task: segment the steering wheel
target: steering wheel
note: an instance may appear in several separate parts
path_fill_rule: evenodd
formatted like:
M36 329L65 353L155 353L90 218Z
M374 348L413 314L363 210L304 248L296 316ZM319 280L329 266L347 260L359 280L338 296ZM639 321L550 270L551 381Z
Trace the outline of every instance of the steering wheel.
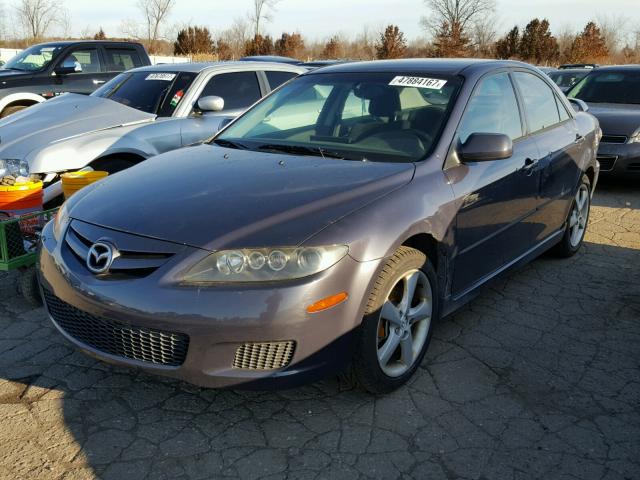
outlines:
M433 143L434 139L432 136L425 132L416 129L388 130L379 128L373 131L367 132L360 136L356 139L354 139L354 143L356 143L369 138L374 137L387 132L399 133L412 135L418 139L422 145L423 149L426 151L431 144Z

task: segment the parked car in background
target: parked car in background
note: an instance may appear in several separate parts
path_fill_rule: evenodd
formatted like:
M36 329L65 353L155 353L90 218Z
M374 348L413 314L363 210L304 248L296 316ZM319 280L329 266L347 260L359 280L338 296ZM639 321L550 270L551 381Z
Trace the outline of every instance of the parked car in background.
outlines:
M557 71L557 68L553 67L539 66L536 67L541 71L546 74Z
M558 67L558 69L592 69L597 68L601 65L597 64L591 63L576 63L574 64L563 64Z
M248 56L240 58L239 61L250 61L254 62L259 61L259 62L282 63L295 65L299 65L303 62L294 58L282 56L268 55L256 55L254 56Z
M309 381L351 365L351 377L370 392L387 392L405 383L422 363L436 319L457 310L495 276L552 248L561 256L572 256L582 245L599 168L595 159L599 130L594 116L573 111L567 98L538 70L520 62L434 59L353 63L328 67L300 76L261 101L206 144L161 155L77 192L44 229L40 259L41 283L48 313L61 333L80 349L111 363L137 367L209 387L275 387ZM291 116L298 103L307 104L320 91L324 93L312 116Z
M4 60L0 60L0 67L4 66L5 62Z
M258 62L222 62L218 63L188 63L143 67L120 74L89 96L67 94L15 114L0 121L0 171L0 177L20 173L40 176L45 186L45 200L49 201L61 195L60 174L88 167L115 173L154 155L202 141L212 136L220 127L223 121L231 119L276 87L307 70L296 66Z
M106 41L65 41L39 44L28 48L19 53L7 62L0 71L0 119L23 109L68 92L88 95L112 78L125 70L152 64L143 46L139 43Z
M636 65L601 67L593 70L567 93L570 99L578 99L587 103L589 112L598 118L603 133L598 152L598 160L601 166L601 172L606 175L629 176L640 176L640 66Z
M578 82L592 71L592 69L578 68L573 69L560 69L549 72L547 74L559 87L565 94L568 91Z

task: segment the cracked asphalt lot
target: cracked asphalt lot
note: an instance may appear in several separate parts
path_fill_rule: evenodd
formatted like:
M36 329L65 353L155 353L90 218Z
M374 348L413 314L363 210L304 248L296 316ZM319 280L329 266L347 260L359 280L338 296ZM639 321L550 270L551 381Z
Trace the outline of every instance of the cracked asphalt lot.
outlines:
M372 397L332 379L295 390L268 393L207 390L103 364L75 352L49 324L42 309L32 309L16 295L12 276L0 277L0 479L73 479L286 478L305 479L406 478L429 479L640 479L640 188L612 183L598 187L585 246L574 259L560 260L544 257L498 281L457 314L436 324L433 342L418 373L409 385L385 397Z

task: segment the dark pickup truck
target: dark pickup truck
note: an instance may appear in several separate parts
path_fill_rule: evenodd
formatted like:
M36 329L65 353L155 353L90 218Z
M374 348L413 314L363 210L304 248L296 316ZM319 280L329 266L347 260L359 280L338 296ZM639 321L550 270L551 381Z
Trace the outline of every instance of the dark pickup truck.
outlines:
M150 60L143 46L139 43L104 41L64 41L38 44L24 50L0 67L0 119L32 105L67 92L86 94L90 94L101 85L123 71L133 68L150 65Z

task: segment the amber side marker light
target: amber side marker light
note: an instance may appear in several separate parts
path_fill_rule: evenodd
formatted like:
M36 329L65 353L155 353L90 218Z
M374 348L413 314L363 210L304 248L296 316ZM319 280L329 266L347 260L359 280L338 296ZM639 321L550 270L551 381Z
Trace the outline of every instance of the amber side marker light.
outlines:
M343 302L348 298L348 294L346 292L342 292L335 295L330 296L320 300L309 306L306 309L308 313L315 313L326 310Z

